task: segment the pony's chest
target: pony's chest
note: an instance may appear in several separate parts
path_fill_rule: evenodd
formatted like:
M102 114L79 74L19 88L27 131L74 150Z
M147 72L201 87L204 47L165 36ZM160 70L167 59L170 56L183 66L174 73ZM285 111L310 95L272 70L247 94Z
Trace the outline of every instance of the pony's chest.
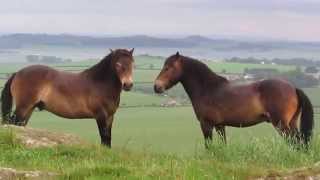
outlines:
M93 104L99 105L97 106L102 105L104 109L109 113L107 114L114 114L117 110L119 106L120 102L120 93L115 93L112 91L105 90L105 91L100 92L95 95L97 98L92 99L96 102ZM98 106L97 108L99 108Z
M117 110L119 108L120 98L114 98L116 99L111 100L113 101L106 99L104 103L103 102L105 110L109 113L107 114L114 114Z

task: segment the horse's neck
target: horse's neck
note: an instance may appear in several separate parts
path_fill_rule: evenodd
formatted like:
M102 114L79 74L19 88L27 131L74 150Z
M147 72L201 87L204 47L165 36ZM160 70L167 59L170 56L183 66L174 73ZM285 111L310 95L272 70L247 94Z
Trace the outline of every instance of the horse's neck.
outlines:
M191 67L191 68L184 72L181 82L186 92L191 100L191 101L200 100L199 96L200 97L208 93L214 94L215 90L229 83L227 79L212 72L210 70L206 73L201 72L197 72L197 71L206 70L204 69L198 69L195 67Z
M97 64L88 69L83 72L89 79L89 80L108 86L108 89L112 89L119 94L120 94L121 90L121 83L116 73L112 68L111 66L111 62L107 62L110 60L102 60Z

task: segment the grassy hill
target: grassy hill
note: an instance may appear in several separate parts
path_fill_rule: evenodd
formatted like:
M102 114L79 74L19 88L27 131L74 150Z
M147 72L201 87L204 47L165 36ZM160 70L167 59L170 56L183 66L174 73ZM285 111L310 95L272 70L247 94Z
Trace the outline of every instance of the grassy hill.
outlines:
M70 143L47 147L26 147L19 139L19 129L8 127L0 127L0 149L1 153L0 160L0 177L9 177L2 168L12 168L16 171L36 171L42 174L51 174L51 176L45 178L60 179L166 179L243 179L263 177L279 177L290 176L307 178L317 176L320 171L320 167L316 164L320 160L319 135L308 152L294 150L285 144L282 140L276 139L255 139L249 143L231 143L227 146L215 142L209 151L199 151L193 156L188 156L173 154L159 154L151 152L147 149L138 152L130 150L125 146L108 149L99 145L85 143L76 145ZM40 138L51 138L52 133L42 134ZM22 175L13 175L14 178L26 179L26 174ZM54 133L56 139L64 137L66 135ZM24 131L34 134L35 129L28 129ZM300 170L288 170L297 168L300 167ZM294 171L298 171L297 175Z

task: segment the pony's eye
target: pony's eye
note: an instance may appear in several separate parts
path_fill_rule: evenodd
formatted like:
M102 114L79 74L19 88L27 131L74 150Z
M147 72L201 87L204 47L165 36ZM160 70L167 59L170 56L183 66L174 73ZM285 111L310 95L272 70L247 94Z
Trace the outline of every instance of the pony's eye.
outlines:
M118 63L120 62L116 63L117 68L122 71L125 71L125 67L120 63Z
M116 65L118 68L122 68L122 64L118 62L117 61Z

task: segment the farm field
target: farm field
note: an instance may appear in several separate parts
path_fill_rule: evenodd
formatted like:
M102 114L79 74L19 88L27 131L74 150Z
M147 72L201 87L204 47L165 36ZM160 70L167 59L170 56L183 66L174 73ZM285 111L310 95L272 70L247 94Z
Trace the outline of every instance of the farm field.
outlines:
M319 133L320 127L317 122L320 116L316 115L315 140L309 153L294 150L285 143L270 124L266 123L248 128L227 128L228 146L223 146L216 140L209 151L204 150L203 139L199 124L194 114L192 107L136 107L132 108L120 108L116 114L113 127L112 140L113 147L112 151L97 148L93 151L101 160L88 156L91 158L84 157L86 164L82 165L76 162L77 157L73 156L63 159L58 159L63 163L57 168L63 173L80 173L85 167L88 172L85 177L99 178L100 169L109 169L119 172L120 177L145 178L152 178L163 176L168 178L191 179L199 177L203 179L231 179L236 178L245 179L249 177L268 174L270 172L278 171L285 172L292 168L309 167L320 160ZM27 126L58 132L65 132L75 134L95 144L99 144L100 140L96 124L93 119L73 120L61 118L44 111L35 111ZM163 60L159 59L149 59L145 57L136 57L136 66L142 68L149 68L152 61L154 70L138 69L134 71L134 82L152 82L162 66ZM169 98L152 94L145 94L141 92L123 92L120 104L130 106L159 105ZM267 68L273 65L242 64L230 63L217 63L210 62L209 66L215 71L220 72L224 69L231 73L241 73L246 68ZM320 105L320 88L310 88L306 90L314 105ZM83 69L81 67L61 67L65 66L88 66L96 61L81 61L62 65L58 69L71 70ZM47 166L43 165L45 160L36 158L30 167L37 168L41 167L47 170L54 170L58 165L53 162ZM12 72L28 64L0 64L0 73ZM21 151L28 151L31 155L44 154L50 156L51 151L47 149L42 149L32 152L22 149ZM74 147L69 150L80 156L79 152L89 153L88 148L81 149ZM292 66L276 66L281 72L296 68ZM6 156L0 159L0 164L7 163ZM102 157L102 153L114 158L112 162L108 157ZM71 160L72 168L65 167L70 164L67 160ZM9 163L11 165L21 167L21 164ZM4 80L0 80L0 87L3 86ZM66 150L62 149L56 149L57 153ZM144 177L144 171L149 173ZM117 176L111 173L112 177Z

